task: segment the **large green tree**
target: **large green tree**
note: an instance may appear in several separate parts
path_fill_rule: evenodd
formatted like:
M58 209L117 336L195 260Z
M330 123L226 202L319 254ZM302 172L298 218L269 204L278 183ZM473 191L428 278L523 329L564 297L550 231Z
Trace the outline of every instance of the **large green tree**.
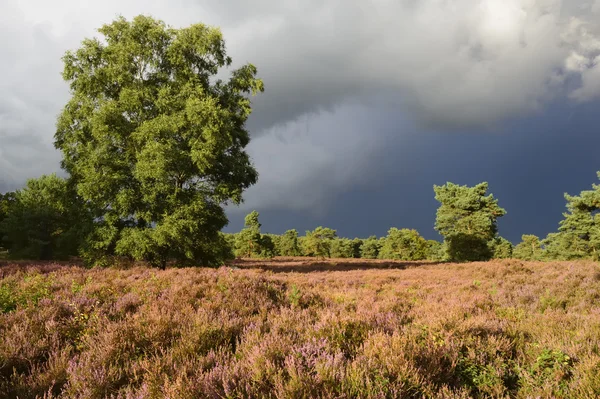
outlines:
M88 233L92 222L91 214L87 211L82 202L76 195L73 188L66 180L55 175L46 175L39 178L28 180L25 187L17 191L0 228L4 233L6 241L9 245L9 253L12 258L43 259L64 259L78 254L78 250L83 240Z
M449 259L455 261L465 261L488 260L493 256L493 241L497 236L497 218L507 214L505 210L498 205L498 201L491 194L487 195L488 183L484 182L472 187L462 186L449 182L442 186L434 186L435 198L440 204L436 216L435 229L444 237Z
M256 78L256 69L251 63L232 71L227 81L215 78L222 69L230 66L232 61L227 55L222 34L218 29L199 24L180 29L174 29L151 17L139 16L130 21L120 18L98 30L104 37L84 40L80 48L64 55L64 79L70 83L71 97L58 119L55 146L63 152L62 164L76 185L78 193L95 212L97 222L86 254L90 259L115 254L145 260L164 267L168 258L213 264L221 262L215 247L225 242L219 231L229 222L222 207L229 202L241 203L243 191L257 181L257 174L245 150L250 138L244 125L251 111L249 96L263 90L263 82Z

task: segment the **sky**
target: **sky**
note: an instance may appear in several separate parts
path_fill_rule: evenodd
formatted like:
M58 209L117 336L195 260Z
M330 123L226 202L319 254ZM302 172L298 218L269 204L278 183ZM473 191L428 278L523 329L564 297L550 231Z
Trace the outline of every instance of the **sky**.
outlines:
M198 22L221 28L234 67L251 62L265 83L265 92L253 99L253 112L247 125L253 139L247 148L259 173L259 182L245 193L245 202L239 207L228 207L229 232L241 229L245 213L258 209L264 232L281 233L294 227L301 232L321 225L336 229L342 237L384 236L390 227L416 228L425 238L440 239L433 228L437 206L432 187L449 182L472 185L485 181L508 214L499 221L500 234L517 243L523 233L543 236L556 230L565 208L564 193L576 194L598 182L600 135L600 0L262 0L103 0L1 0L0 11L0 192L17 189L29 178L60 171L60 154L52 147L56 117L69 98L68 85L61 79L62 54L77 47L85 37L99 36L96 29L120 15L129 18L139 14L150 15L178 28Z

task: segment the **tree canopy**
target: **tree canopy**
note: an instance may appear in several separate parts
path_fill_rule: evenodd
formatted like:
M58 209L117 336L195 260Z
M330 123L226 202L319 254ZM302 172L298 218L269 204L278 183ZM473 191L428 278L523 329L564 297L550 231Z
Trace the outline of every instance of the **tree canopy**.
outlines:
M486 260L494 256L491 246L497 234L497 218L505 215L506 211L498 205L498 201L491 194L487 195L488 183L484 182L472 187L462 186L449 182L442 186L434 186L435 198L440 204L436 216L435 228L444 238L450 260L461 261Z
M15 193L13 192L8 192L4 194L0 193L0 249L7 249L8 243L5 236L6 234L3 227L3 222L6 218L8 214L10 207L16 202Z
M387 236L384 240L379 256L384 259L407 260L422 260L426 258L428 245L427 241L414 229L403 229L391 228L388 232Z
M370 259L378 259L382 244L382 240L378 239L377 237L373 235L364 240L360 249L361 258Z
M513 256L518 259L527 260L541 260L543 255L542 245L540 240L538 236L524 234L521 238L522 241L514 247Z
M237 234L235 242L236 248L235 252L237 256L246 257L256 257L263 256L273 248L271 239L262 235L260 230L261 226L259 219L259 213L255 210L245 216L245 227Z
M257 173L244 149L250 140L245 123L251 111L249 95L263 91L263 82L256 77L257 69L251 63L232 71L227 82L216 78L217 74L232 63L219 30L200 23L176 30L148 16L137 16L131 22L121 17L99 29L104 38L85 39L80 48L65 54L63 78L70 83L71 97L58 119L54 145L63 153L62 167L70 174L78 193L95 213L96 221L86 255L91 259L113 254L146 260L163 267L169 258L213 264L221 262L214 247L225 241L218 233L228 222L222 206L228 203L241 203L243 191L257 181Z
M277 247L277 251L280 256L299 256L301 253L299 245L298 237L298 233L296 229L292 229L286 231L280 238Z
M304 252L306 255L319 257L323 258L327 257L331 257L331 248L332 242L337 236L336 230L319 226L315 230L306 232L306 236L303 242Z
M560 223L558 233L550 234L544 242L549 257L560 259L571 259L592 258L596 260L600 259L600 185L594 184L592 190L587 190L583 191L577 196L565 195L567 211L563 214L564 218ZM597 176L600 178L600 171Z
M10 248L10 255L14 258L41 259L63 259L76 255L91 226L91 216L66 180L55 175L46 175L39 178L28 180L26 186L14 194L14 199L9 207L0 228L4 233L6 243Z

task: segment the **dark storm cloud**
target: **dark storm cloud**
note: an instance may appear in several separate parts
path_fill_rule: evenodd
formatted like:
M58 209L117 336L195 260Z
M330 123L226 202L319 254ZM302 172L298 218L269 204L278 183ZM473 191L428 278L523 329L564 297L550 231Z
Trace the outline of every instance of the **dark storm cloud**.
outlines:
M549 232L556 231L565 209L564 193L575 195L597 183L596 171L600 171L600 160L597 155L600 142L598 131L598 101L575 107L561 101L550 105L547 113L513 120L496 129L488 130L483 135L479 130L448 133L441 131L422 132L410 128L400 120L387 120L386 145L370 163L366 179L344 191L335 191L324 214L299 210L279 208L269 205L257 208L265 231L279 233L294 227L301 232L323 225L336 229L341 236L366 237L373 234L384 236L390 227L415 228L428 239L441 239L433 228L436 210L439 204L435 201L432 186L450 181L460 184L473 185L483 181L489 182L490 190L509 213L498 221L500 234L515 243L519 241L522 234L535 234L544 238ZM243 225L244 212L232 212L229 231L238 231ZM394 130L395 122L400 126L401 134ZM299 190L294 195L301 196L303 191Z
M256 62L267 84L267 94L256 99L251 125L257 129L287 122L299 116L342 102L346 98L390 90L399 94L398 108L423 123L443 128L487 125L503 118L539 110L550 100L565 93L564 80L573 74L582 76L583 87L570 94L575 98L589 99L588 90L595 93L598 46L597 26L598 14L593 14L593 6L586 2L508 0L446 1L394 2L387 1L307 2L281 1L269 10L264 1L256 8L242 9L244 17L234 18L236 28L229 26L227 18L223 20L225 33L234 39L230 47L240 60ZM209 2L202 3L224 16L222 3Z

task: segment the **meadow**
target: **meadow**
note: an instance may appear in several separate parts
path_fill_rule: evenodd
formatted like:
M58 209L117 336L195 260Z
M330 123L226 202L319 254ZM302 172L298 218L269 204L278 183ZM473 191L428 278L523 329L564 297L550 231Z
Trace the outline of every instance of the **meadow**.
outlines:
M280 258L273 260L241 260L219 268L169 268L164 271L141 266L123 268L89 269L62 263L30 263L2 261L0 265L0 398L449 398L600 398L600 267L594 262L529 262L514 260L467 263L400 262L333 259Z

